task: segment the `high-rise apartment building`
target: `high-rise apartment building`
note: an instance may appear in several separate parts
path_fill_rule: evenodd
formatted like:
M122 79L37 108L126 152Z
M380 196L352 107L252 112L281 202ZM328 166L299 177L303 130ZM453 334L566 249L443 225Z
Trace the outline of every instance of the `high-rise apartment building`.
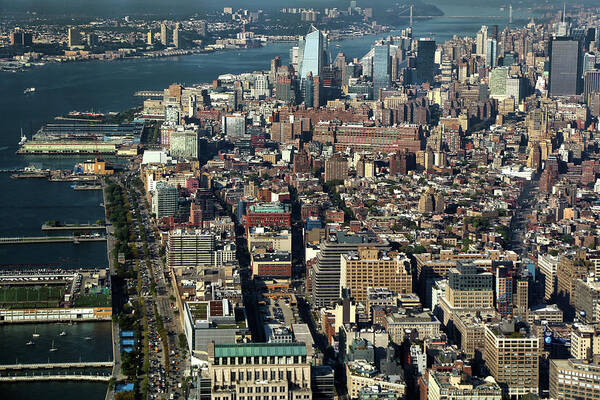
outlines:
M335 154L325 161L325 182L337 181L339 180L343 181L347 178L348 174L348 162L345 157L338 153L339 154Z
M584 83L583 88L584 100L586 104L590 105L592 95L595 94L600 93L600 70L593 69L585 72L584 75Z
M412 292L412 276L410 270L410 260L403 254L395 252L383 252L374 247L359 247L357 252L345 254L341 255L340 290L340 298L343 289L350 289L350 294L356 301L364 303L367 299L367 288L385 288L393 292L405 294Z
M549 94L552 96L573 96L581 93L582 60L581 53L581 45L580 41L565 37L555 37L550 42L550 62L549 85Z
M164 47L169 45L171 41L172 35L171 29L168 27L166 23L161 23L161 32L160 37L161 43Z
M169 232L167 244L167 262L170 267L187 267L210 266L214 265L215 255L215 236L211 233L206 233L199 230L189 231L179 229Z
M539 394L539 376L540 338L530 333L527 325L523 323L505 322L495 325L485 325L485 342L483 359L489 372L503 389L505 395L512 397L519 397L529 393Z
M68 46L71 50L79 48L83 48L83 36L80 31L76 28L69 28L68 31Z
M178 204L178 192L177 188L164 182L157 182L155 191L152 196L152 213L158 218L173 216L177 212Z

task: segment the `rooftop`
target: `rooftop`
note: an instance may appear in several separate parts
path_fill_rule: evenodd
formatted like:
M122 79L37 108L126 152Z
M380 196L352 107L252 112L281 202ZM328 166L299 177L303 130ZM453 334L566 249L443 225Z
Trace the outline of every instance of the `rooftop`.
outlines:
M243 343L241 344L215 344L215 348L214 353L215 357L242 357L265 356L307 356L305 343Z

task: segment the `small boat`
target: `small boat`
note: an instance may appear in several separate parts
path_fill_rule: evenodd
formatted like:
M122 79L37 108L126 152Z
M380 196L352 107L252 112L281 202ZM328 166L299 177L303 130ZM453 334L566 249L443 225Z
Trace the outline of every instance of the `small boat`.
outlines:
M22 146L26 141L27 143L27 139L26 135L23 134L23 130L21 128L21 133L20 140L18 144L20 146Z
M88 337L83 338L86 340L92 340L92 337L86 336Z
M30 342L29 340L26 344L27 346L31 346L35 344L34 342L30 340Z
M52 346L49 350L50 352L54 352L58 350L59 349L55 347L54 342L53 340L52 342Z
M66 331L61 331L63 332L60 332L59 336L66 336L67 335Z
M32 337L36 338L39 337L41 336L39 335L41 334L37 333L37 328L35 328L34 333L33 332Z
M34 93L36 90L36 88L34 87L29 87L31 88L27 88L24 90L24 94Z

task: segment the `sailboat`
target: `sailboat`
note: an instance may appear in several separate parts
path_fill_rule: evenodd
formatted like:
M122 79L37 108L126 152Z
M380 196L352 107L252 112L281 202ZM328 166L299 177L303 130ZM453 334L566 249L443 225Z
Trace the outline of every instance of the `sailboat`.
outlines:
M34 334L33 332L32 337L36 338L40 336L39 332L38 334L37 332L37 328L34 329Z
M54 352L58 350L55 346L54 343L54 339L52 342L52 346L49 350L50 352Z
M22 146L27 140L27 136L23 134L23 130L21 127L21 133L20 140L18 144L20 146Z
M30 342L29 340L26 344L27 346L31 346L35 344L34 342L30 340Z

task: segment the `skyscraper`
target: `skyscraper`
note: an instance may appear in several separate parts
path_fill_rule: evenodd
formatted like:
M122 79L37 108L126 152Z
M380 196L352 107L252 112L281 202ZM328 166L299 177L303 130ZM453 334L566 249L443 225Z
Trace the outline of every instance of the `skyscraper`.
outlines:
M434 59L436 48L436 41L429 39L420 39L417 44L416 73L417 82L415 83L433 82L434 72Z
M485 49L486 65L491 68L496 67L497 61L496 63L497 57L497 44L496 40L492 39L487 39L486 42Z
M549 92L551 96L571 96L581 93L582 60L581 53L581 42L565 37L556 37L551 40L550 47L550 63L549 86Z
M374 97L377 98L378 96L379 89L389 87L391 83L391 73L390 52L390 48L389 44L379 44L374 47L373 66L373 75Z
M161 37L160 35L161 43L162 45L167 46L169 45L171 37L171 32L166 23L162 23L161 26Z
M300 75L301 79L305 79L309 72L314 76L320 76L324 65L326 65L326 54L325 50L326 46L326 38L324 34L313 26L311 26L311 30L306 36L305 41L300 41L299 46L303 45L302 60L299 60L300 66Z
M477 32L476 39L476 54L483 56L485 55L485 48L486 42L488 38L488 27L484 25L483 25L478 33Z

